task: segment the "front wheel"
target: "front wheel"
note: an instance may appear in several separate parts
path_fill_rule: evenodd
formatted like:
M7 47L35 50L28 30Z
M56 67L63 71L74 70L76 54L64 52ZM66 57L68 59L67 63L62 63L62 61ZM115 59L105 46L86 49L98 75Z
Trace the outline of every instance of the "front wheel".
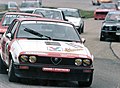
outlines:
M17 82L18 80L18 79L15 75L14 67L13 60L12 61L11 59L9 68L8 73L9 81L12 82Z
M4 63L0 55L0 73L3 74L7 74L7 67Z
M84 24L81 28L81 33L84 33Z
M92 74L89 79L90 80L85 82L81 81L78 81L79 88L80 87L90 87L90 86L92 83L93 78L93 74Z
M100 41L105 41L105 38L101 32L100 39Z

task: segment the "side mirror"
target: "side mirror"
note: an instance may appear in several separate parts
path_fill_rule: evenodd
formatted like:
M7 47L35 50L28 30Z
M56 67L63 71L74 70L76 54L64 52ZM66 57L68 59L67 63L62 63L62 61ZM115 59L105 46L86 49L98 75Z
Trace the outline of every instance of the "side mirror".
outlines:
M85 38L81 38L83 44L84 43L86 42Z
M12 37L11 33L7 33L9 34L5 34L7 35L5 36L11 40L11 35Z
M69 20L65 18L64 20L67 21Z

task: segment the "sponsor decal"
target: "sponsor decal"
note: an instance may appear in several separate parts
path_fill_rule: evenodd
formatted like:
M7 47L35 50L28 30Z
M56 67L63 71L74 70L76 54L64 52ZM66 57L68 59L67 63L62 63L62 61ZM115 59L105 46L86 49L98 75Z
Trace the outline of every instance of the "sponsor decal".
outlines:
M70 72L70 69L66 69L58 68L42 68L43 71L56 72Z
M66 44L75 48L83 48L83 47L74 43L66 43Z
M56 47L50 46L46 48L50 51L63 51L61 47Z
M78 49L74 48L76 49L65 48L65 50L63 51L67 52L71 52L83 50L82 48L80 49Z

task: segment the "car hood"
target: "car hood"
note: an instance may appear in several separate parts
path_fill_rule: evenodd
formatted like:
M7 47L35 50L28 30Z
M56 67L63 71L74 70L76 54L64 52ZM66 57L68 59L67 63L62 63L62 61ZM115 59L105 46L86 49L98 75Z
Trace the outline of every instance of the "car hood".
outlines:
M79 18L71 17L67 17L65 18L69 20L67 21L69 21L75 25L76 26L80 26L80 25L82 21L81 20L83 19Z
M115 26L116 24L116 22L112 21L114 22L110 21L112 22L107 22L103 23L103 26Z
M48 56L48 54L52 54L53 56L56 55L55 53L57 53L57 55L60 54L61 56L64 55L64 57L75 56L77 55L77 57L81 57L88 58L86 57L92 58L91 54L90 53L86 47L81 43L71 42L56 41L48 40L17 40L14 42L13 43L11 47L12 50L17 51L18 54L22 53L27 54L25 53L30 54L41 54L41 53Z

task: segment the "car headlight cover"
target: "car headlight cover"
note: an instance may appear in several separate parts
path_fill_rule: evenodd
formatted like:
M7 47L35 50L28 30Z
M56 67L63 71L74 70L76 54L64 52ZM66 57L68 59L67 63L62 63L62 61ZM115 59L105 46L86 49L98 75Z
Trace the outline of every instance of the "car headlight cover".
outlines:
M83 62L83 66L90 66L91 64L91 63L90 59L84 59Z
M27 62L28 60L28 56L24 55L20 56L21 63L22 62Z
M75 65L78 66L82 65L82 59L75 59Z
M34 63L38 60L37 59L36 56L29 56L29 62Z

